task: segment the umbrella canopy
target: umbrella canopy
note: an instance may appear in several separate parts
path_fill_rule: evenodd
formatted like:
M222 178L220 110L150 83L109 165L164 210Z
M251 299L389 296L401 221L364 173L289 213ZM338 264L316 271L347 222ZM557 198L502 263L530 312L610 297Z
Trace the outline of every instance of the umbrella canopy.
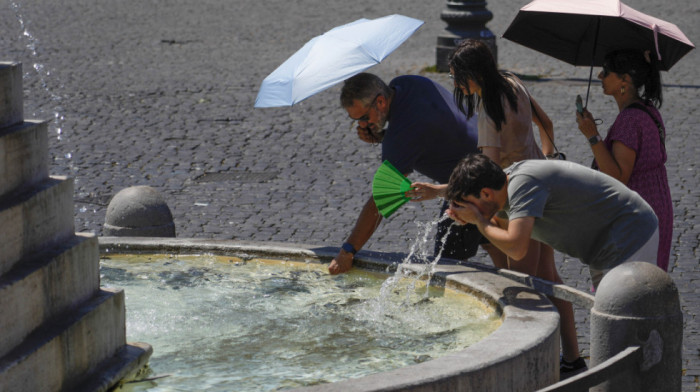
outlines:
M314 94L324 90L380 62L416 31L425 22L397 14L371 20L363 19L335 28L311 40L263 80L254 107L290 106Z
M668 70L687 53L694 48L693 44L680 30L676 25L642 13L631 8L617 0L535 0L521 8L502 37L574 65L602 66L605 54L617 49L632 49L649 50L659 61L659 70Z

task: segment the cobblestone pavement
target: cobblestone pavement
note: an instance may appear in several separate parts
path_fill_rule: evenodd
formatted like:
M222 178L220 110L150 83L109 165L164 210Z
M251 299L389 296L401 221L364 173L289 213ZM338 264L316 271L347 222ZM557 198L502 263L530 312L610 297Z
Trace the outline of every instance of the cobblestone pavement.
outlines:
M399 0L339 2L312 1L160 0L1 0L0 5L0 59L24 63L25 117L51 120L50 133L51 173L75 177L75 217L77 230L100 234L108 202L117 191L132 185L151 185L163 194L173 213L178 237L278 241L335 246L341 245L370 189L372 175L379 162L379 149L357 141L338 102L338 85L290 108L252 109L261 80L313 36L360 17L372 18L398 13L427 21L425 25L373 72L388 80L399 74L422 73L450 87L445 74L425 73L424 68L435 64L435 41L446 25L438 18L446 3L442 1ZM700 52L694 50L664 76L664 103L662 111L668 129L669 173L676 218L670 272L679 289L684 313L683 391L700 391L700 269L698 263L698 176L696 168L700 142L700 85L697 81ZM557 143L572 161L588 164L592 154L575 126L574 95L585 94L588 68L574 67L498 38L499 66L518 73L539 76L525 83L554 121ZM407 205L384 224L365 248L380 251L405 251L418 234L418 223L435 219L437 204ZM695 44L700 43L700 3L694 0L668 2L629 0L628 5L677 24ZM494 17L487 26L499 37L525 1L503 0L487 4ZM558 255L557 262L567 284L585 290L588 286L587 271L580 262ZM593 84L588 108L609 126L616 113L613 100L602 95L598 82ZM576 312L582 350L588 355L588 313L580 309ZM484 253L476 257L488 263Z

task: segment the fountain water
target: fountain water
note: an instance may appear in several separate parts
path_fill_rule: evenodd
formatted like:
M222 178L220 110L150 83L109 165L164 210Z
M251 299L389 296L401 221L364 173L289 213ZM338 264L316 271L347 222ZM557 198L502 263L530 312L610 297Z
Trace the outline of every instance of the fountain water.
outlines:
M124 291L99 288L97 240L94 235L76 234L73 221L72 181L64 177L48 176L47 122L24 121L22 105L22 71L19 63L2 63L0 67L0 219L0 239L0 312L14 316L0 318L0 390L36 391L83 390L105 391L144 366L152 351L148 344L126 344ZM311 388L323 390L428 390L464 388L486 391L511 390L531 390L553 383L557 379L558 331L558 315L546 298L538 293L491 273L467 266L436 265L426 277L450 287L476 294L503 313L503 324L498 330L467 349L432 360L395 370ZM338 249L314 249L299 247L275 248L274 244L255 245L223 242L202 243L157 239L158 253L180 253L189 249L198 254L210 252L240 252L265 256L271 253L282 259L300 258L317 262L330 260ZM384 254L377 258L363 251L356 261L357 266L385 270L400 262ZM149 239L120 240L108 246L123 252L130 247L134 250ZM403 267L419 273L425 265L404 263Z
M380 296L385 297L396 288L402 280L410 276L415 284L422 279L428 282L425 293L427 294L435 267L440 260L444 247L444 240L439 249L438 254L431 258L434 249L431 249L432 242L430 240L431 233L435 232L439 223L449 218L446 214L436 220L427 223L421 222L416 222L419 229L419 233L410 246L409 252L397 266L394 275L386 279L381 288ZM445 234L443 238L445 238L450 234L451 225Z
M102 284L124 287L126 295L128 337L151 342L156 348L149 365L155 377L170 375L157 380L128 383L132 388L149 386L152 392L175 389L218 391L261 391L332 382L398 368L436 358L465 348L486 336L500 325L500 313L473 296L454 290L417 284L411 278L405 279L387 295L378 295L381 284L388 274L357 270L338 276L329 276L325 266L318 263L214 256L132 255L105 255L101 263Z
M532 391L552 384L558 380L558 361L559 349L558 314L547 298L538 292L496 274L492 269L473 263L453 264L447 261L434 266L431 277L431 284L472 294L493 307L503 317L501 326L483 339L465 349L449 353L440 357L397 369L373 374L358 378L302 388L301 391L427 391L450 390L506 391ZM339 249L314 247L305 245L243 242L219 240L175 239L132 237L100 237L102 254L122 254L215 255L245 259L257 258L314 263L329 263ZM355 258L355 267L381 271L394 271L406 255L361 251ZM419 275L426 265L412 264L403 267Z
M0 319L0 390L106 390L143 367L152 351L148 344L126 344L125 328L124 291L99 287L97 240L93 235L76 234L73 221L72 180L48 175L48 122L25 121L22 106L22 71L19 63L0 64L0 185L0 235L4 240L0 247L0 312L14 316ZM494 275L466 267L451 268L404 263L403 269L425 277L429 281L436 279L461 290L477 293L504 315L504 325L485 341L449 356L350 382L342 382L316 387L321 389L374 390L390 384L392 389L439 388L446 385L468 385L479 390L528 390L551 383L556 377L556 356L558 352L558 334L556 330L556 314L543 296L519 287L511 293L512 282L493 283ZM49 90L47 80L52 73L38 61L32 67L55 105L54 122L56 138L60 143L64 137L60 98ZM19 7L13 2L13 7L32 55L36 57L37 41L24 23ZM396 261L360 259L357 265L386 268ZM281 257L285 258L299 254L299 249L286 249ZM319 251L301 250L305 257L319 258ZM65 156L54 158L70 162L72 155L68 151ZM254 246L250 253L261 251Z
M62 113L61 103L62 99L60 95L55 93L49 86L49 80L52 76L51 72L45 64L37 61L32 66L38 77L43 90L47 93L54 107L53 112L53 120L49 125L54 128L56 140L60 142L64 139L64 129L65 118ZM21 34L19 38L25 41L28 50L32 59L37 59L38 55L39 41L30 30L23 16L20 4L12 1L11 7L20 26ZM72 152L66 152L61 159L72 160ZM69 167L72 172L75 168Z

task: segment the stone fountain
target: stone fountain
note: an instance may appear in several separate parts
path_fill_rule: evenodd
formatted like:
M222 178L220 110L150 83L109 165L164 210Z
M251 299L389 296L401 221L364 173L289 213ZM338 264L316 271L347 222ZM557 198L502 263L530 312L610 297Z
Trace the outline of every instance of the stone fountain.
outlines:
M24 120L23 105L22 68L20 63L0 63L0 332L0 391L106 391L144 367L153 349L146 343L126 343L124 291L100 288L98 240L94 234L74 233L73 181L69 178L49 175L48 138L47 121Z
M24 119L21 63L0 63L0 332L0 391L108 391L143 370L153 350L147 343L126 343L124 291L100 287L98 238L93 234L75 233L72 179L49 175L47 122ZM557 379L558 315L542 293L503 279L486 286L497 274L466 266L444 265L435 273L448 284L468 292L481 293L504 309L504 325L487 338L457 354L392 371L310 388L305 391L434 390L581 390L603 383L602 390L676 390L680 389L682 318L677 290L665 272L645 263L628 263L611 272L601 283L592 314L591 370L555 385ZM182 241L171 239L119 239L101 238L101 246L114 251L127 250L217 252L270 253L269 245L233 244L217 241ZM330 259L338 249L274 250L285 258L292 254ZM383 258L375 262L385 270L397 262ZM356 265L370 264L364 251ZM533 277L520 277L529 282Z

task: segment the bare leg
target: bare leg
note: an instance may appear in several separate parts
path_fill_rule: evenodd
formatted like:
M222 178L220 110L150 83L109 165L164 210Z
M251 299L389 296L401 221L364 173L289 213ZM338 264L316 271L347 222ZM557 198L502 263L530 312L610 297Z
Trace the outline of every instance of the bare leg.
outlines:
M550 297L550 299L560 314L560 331L563 357L567 362L572 362L580 356L578 344L573 306L570 302L556 298ZM549 246L541 243L541 256L539 268L536 276L556 283L563 283L556 269L553 249Z
M509 269L527 274L533 276L539 276L537 274L542 263L541 260L541 243L535 240L530 239L529 242L527 254L522 259L515 261L513 259L509 259Z
M508 269L507 256L499 249L490 243L486 243L481 245L481 246L490 256L495 267L501 269Z
M489 243L483 244L481 246L490 256L495 267L502 269L508 269L524 273L535 276L538 268L540 257L540 243L531 239L526 256L520 260L515 261L506 257L508 256L495 246Z

